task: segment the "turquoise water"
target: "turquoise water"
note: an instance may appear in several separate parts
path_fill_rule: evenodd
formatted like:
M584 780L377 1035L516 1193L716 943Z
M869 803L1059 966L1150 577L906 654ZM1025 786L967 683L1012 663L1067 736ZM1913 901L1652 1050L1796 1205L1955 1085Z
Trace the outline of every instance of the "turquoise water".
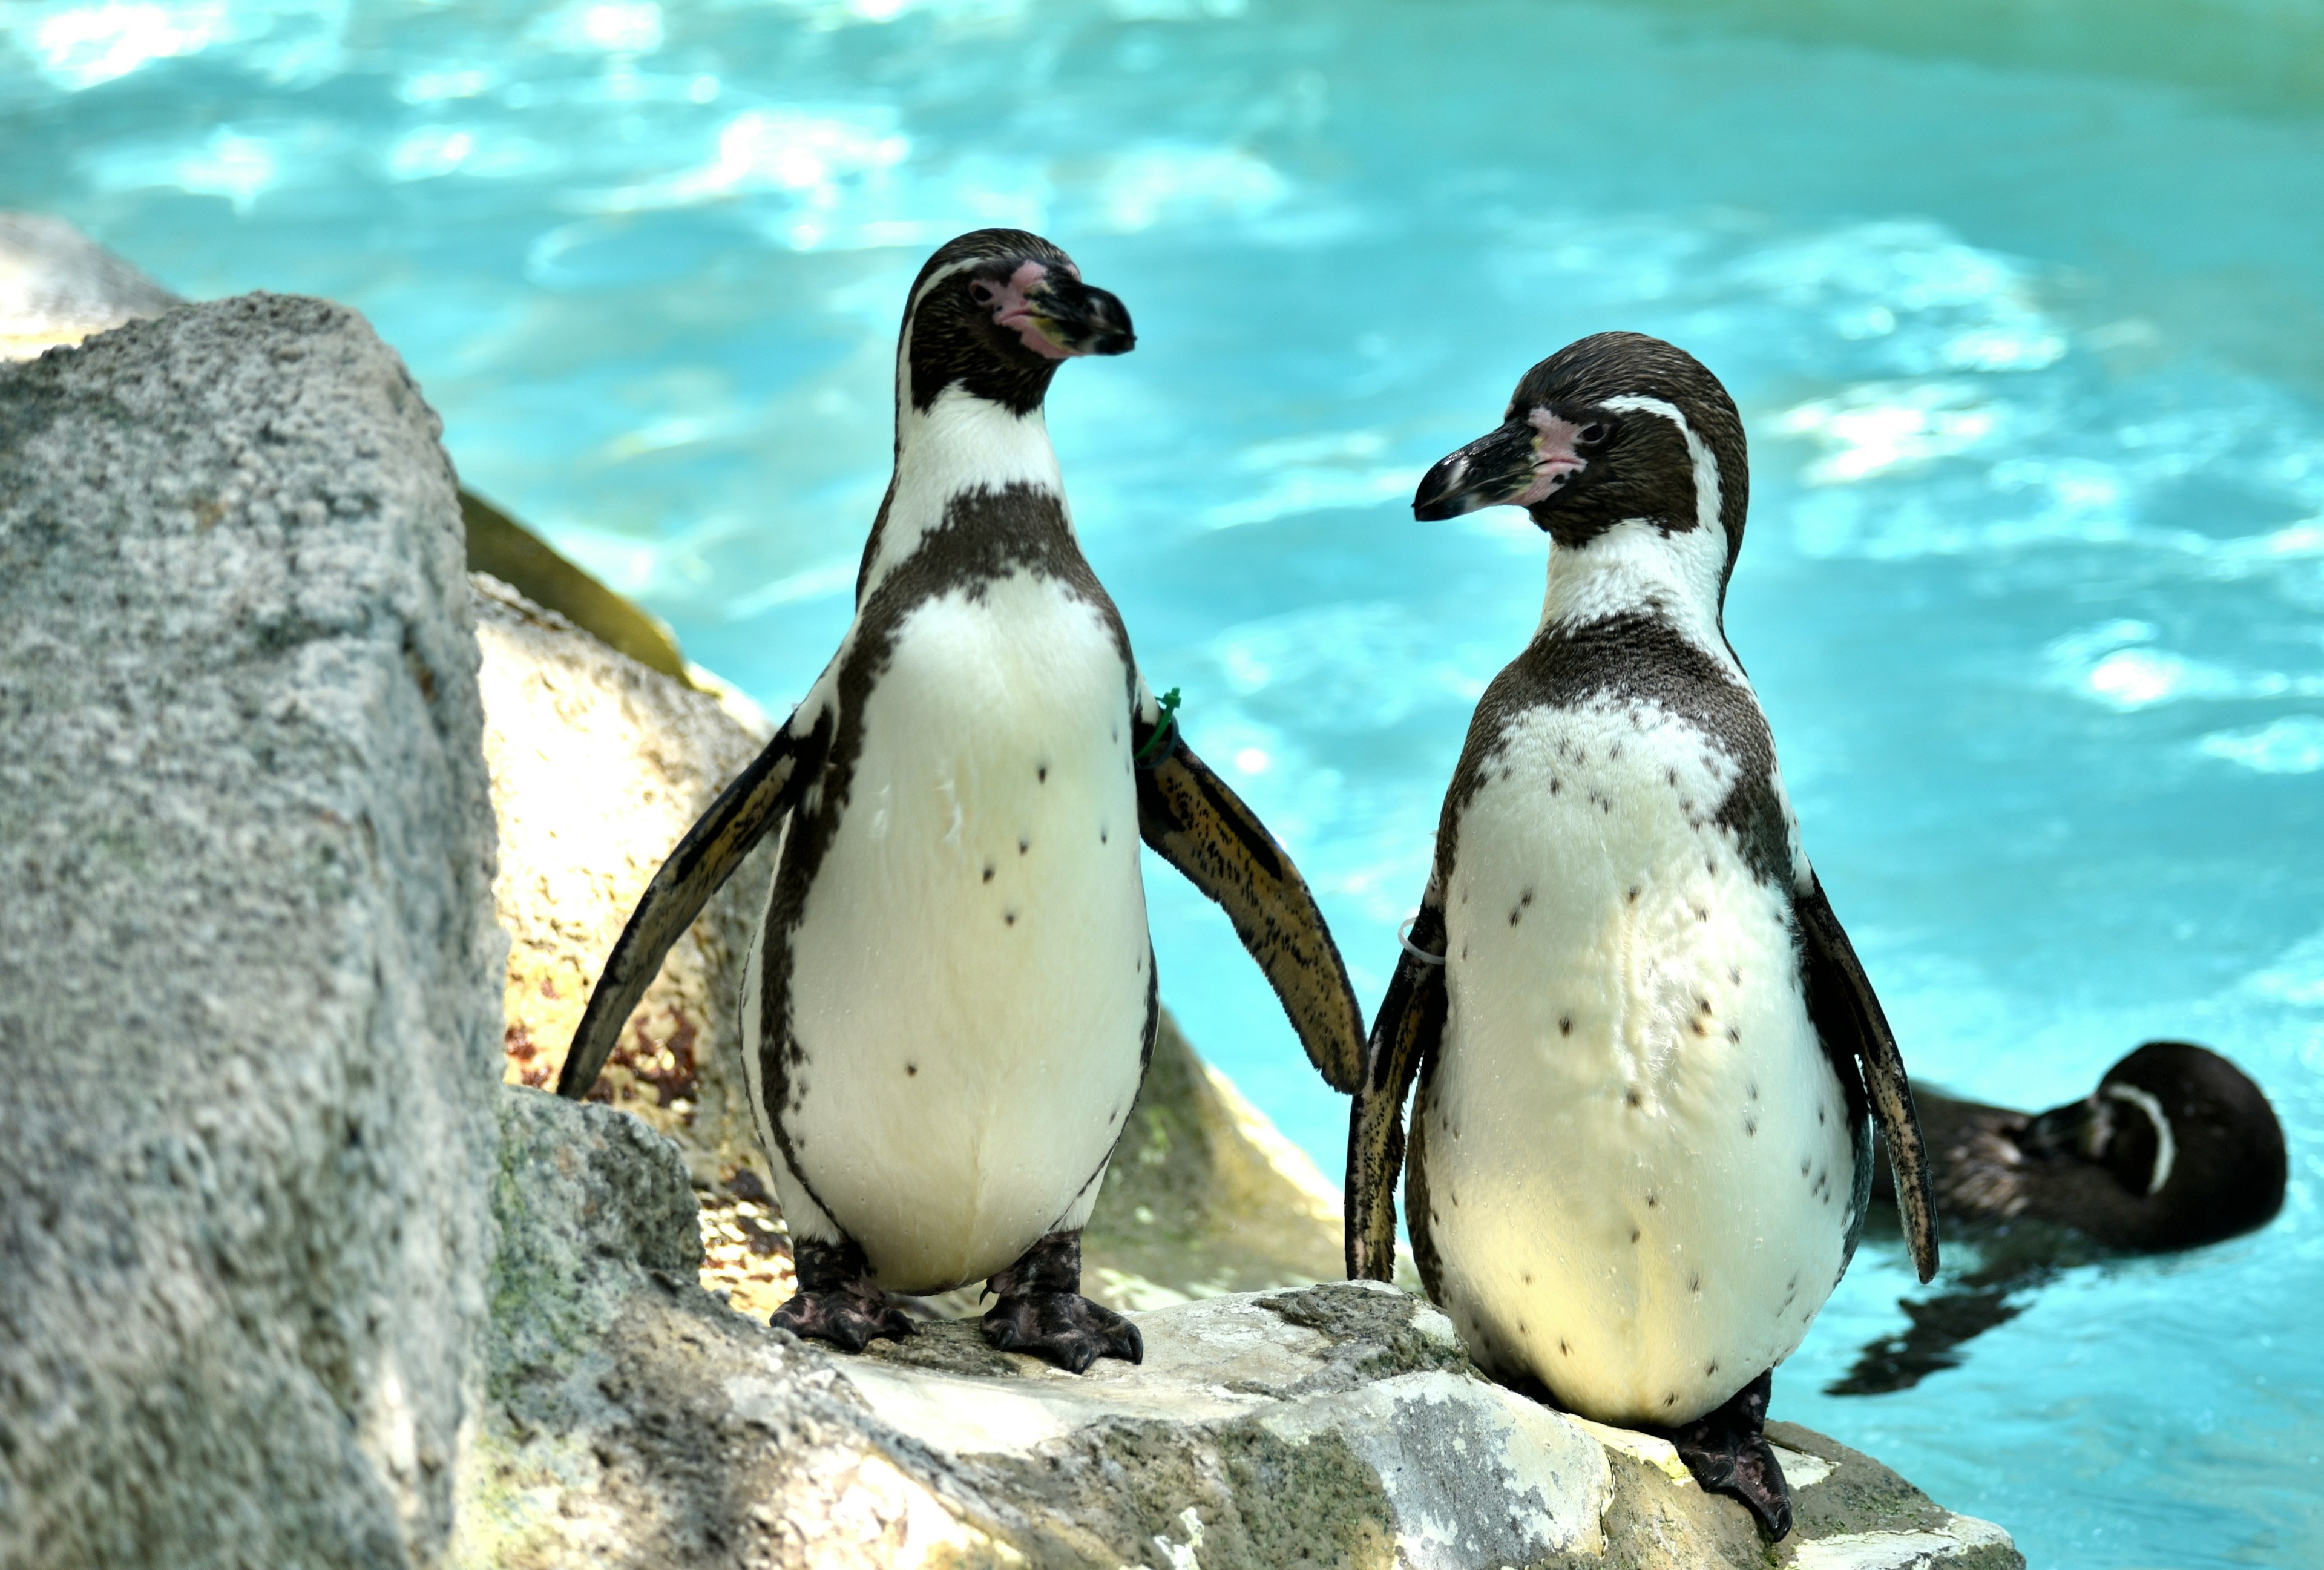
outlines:
M1729 625L1769 708L1810 846L1921 1076L2021 1106L2065 1100L2144 1035L2191 1035L2230 1051L2275 1097L2293 1148L2286 1214L2262 1234L2187 1256L2072 1273L1918 1389L1872 1399L1820 1395L1863 1343L1898 1328L1908 1279L1893 1251L1868 1248L1777 1385L1776 1409L1872 1450L1954 1506L2003 1520L2041 1566L2324 1564L2324 5L1971 2L1906 19L1867 0L1608 6L1185 0L389 5L349 0L0 7L0 205L62 213L189 294L267 287L328 294L362 307L423 380L465 477L673 622L691 654L782 710L835 645L888 457L891 339L902 291L928 246L966 226L1019 223L1058 238L1136 314L1139 352L1063 373L1051 420L1087 543L1156 684L1185 689L1189 734L1289 843L1319 890L1369 1005L1385 979L1471 701L1533 627L1545 544L1513 512L1421 527L1403 504L1425 463L1489 426L1523 366L1583 331L1634 327L1684 343L1726 378L1750 423L1755 503ZM1344 1107L1314 1079L1222 919L1163 873L1150 882L1165 994L1204 1048L1333 1172Z

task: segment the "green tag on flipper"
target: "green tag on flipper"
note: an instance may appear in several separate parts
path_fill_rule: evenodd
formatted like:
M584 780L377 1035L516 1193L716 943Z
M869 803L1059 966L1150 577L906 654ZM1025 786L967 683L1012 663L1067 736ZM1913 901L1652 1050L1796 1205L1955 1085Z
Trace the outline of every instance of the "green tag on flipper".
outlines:
M1144 765L1156 749L1175 734L1176 726L1176 714L1181 704L1180 689L1173 687L1157 699L1160 716L1156 729L1143 746L1133 756L1133 764Z

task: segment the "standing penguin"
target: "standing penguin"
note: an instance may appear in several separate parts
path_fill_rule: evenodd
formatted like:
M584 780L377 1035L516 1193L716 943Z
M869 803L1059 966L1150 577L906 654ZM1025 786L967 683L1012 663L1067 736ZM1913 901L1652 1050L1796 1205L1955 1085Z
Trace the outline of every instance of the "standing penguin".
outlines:
M1121 620L1079 549L1042 412L1052 375L1068 356L1126 353L1135 341L1121 301L1085 283L1063 251L1032 234L989 229L954 239L928 259L908 294L898 351L895 470L862 558L853 623L820 679L762 753L687 835L650 884L604 968L561 1073L559 1094L585 1095L670 945L761 836L780 834L779 865L746 968L743 1047L747 1081L795 1251L799 1288L772 1323L850 1348L913 1331L887 1292L928 1293L985 1279L998 1300L983 1318L988 1339L1081 1372L1099 1355L1141 1359L1136 1326L1079 1294L1080 1238L1156 1039L1157 995L1141 883L1139 838L1224 907L1327 1081L1351 1090L1361 1067L1362 1022L1340 957L1303 879L1259 821L1185 744L1139 674Z
M1519 504L1553 540L1544 616L1531 642L1480 698L1443 808L1431 880L1377 1020L1353 1111L1346 1195L1349 1273L1385 1279L1392 1272L1402 1103L1417 1074L1405 1202L1420 1273L1482 1366L1590 1418L1668 1432L1701 1483L1740 1498L1773 1538L1790 1529L1788 1490L1762 1432L1773 1367L1793 1351L1847 1266L1862 1228L1873 1172L1868 1099L1893 1151L1908 1238L1923 1280L1936 1268L1936 1239L1923 1148L1901 1060L1877 1002L1801 846L1763 711L1722 631L1723 594L1743 535L1748 480L1742 422L1721 383L1685 352L1640 334L1608 333L1576 341L1524 375L1499 429L1434 466L1414 501L1422 522Z

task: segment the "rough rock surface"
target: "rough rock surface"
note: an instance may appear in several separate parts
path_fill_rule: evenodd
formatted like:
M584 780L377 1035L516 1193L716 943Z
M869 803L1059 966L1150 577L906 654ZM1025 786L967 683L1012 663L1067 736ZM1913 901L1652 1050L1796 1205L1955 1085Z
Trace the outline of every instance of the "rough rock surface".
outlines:
M912 1340L848 1358L741 1318L696 1288L685 1161L632 1119L512 1087L505 1096L489 1413L467 1486L456 1562L464 1566L1084 1566L1217 1570L1293 1566L1798 1566L1819 1570L2020 1569L2024 1563L1999 1528L1943 1510L1870 1459L1791 1425L1774 1429L1795 1489L1799 1528L1770 1555L1738 1504L1701 1493L1665 1442L1573 1420L1480 1379L1446 1320L1418 1299L1384 1286L1349 1283L1230 1297L1141 1313L1145 1364L1104 1363L1081 1378L986 1346L973 1323L931 1324Z
M51 347L77 345L94 334L164 312L184 302L180 296L60 218L40 214L0 210L0 363L33 357ZM531 600L552 607L636 660L683 681L715 687L715 679L687 666L667 625L604 586L493 505L463 489L460 499L469 566L514 585Z
M687 828L761 747L766 725L752 712L644 668L494 579L475 577L486 740L501 845L495 909L512 940L505 993L507 1076L512 1083L552 1086L590 988L641 891ZM1084 1258L1091 1293L1116 1307L1143 1308L1229 1292L1342 1276L1337 1189L1220 1075L1201 1060L1167 1017L1155 1057L1088 1232ZM678 944L625 1030L594 1098L631 1112L678 1142L698 1194L706 1252L702 1283L761 1320L793 1291L788 1244L748 1107L739 1061L741 967L771 871L771 845L756 851ZM965 1312L972 1295L948 1294L929 1305L936 1312Z
M447 1542L462 1425L472 1418L487 1262L501 937L489 919L493 838L459 519L437 422L397 359L354 313L318 300L259 295L178 310L0 372L0 1060L9 1081L0 1154L0 1566L429 1564Z

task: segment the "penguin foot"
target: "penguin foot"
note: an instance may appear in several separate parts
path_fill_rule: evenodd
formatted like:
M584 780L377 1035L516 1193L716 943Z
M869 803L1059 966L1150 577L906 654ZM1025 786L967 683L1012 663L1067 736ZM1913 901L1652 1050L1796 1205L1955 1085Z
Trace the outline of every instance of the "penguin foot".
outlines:
M772 1314L770 1323L775 1327L788 1330L802 1337L826 1340L852 1353L862 1351L873 1339L905 1339L916 1334L918 1329L903 1310L889 1303L876 1287L867 1292L848 1287L797 1293Z
M874 1339L905 1339L916 1334L917 1326L871 1278L868 1262L859 1245L844 1238L835 1244L798 1239L793 1246L800 1288L771 1315L770 1325L804 1337L825 1340L853 1353L860 1352Z
M987 1340L999 1350L1029 1353L1073 1373L1084 1373L1100 1356L1111 1356L1135 1364L1142 1362L1142 1336L1135 1325L1120 1315L1077 1293L1030 1291L1005 1297L983 1316L982 1325Z
M1763 1430L1772 1386L1772 1370L1760 1375L1721 1407L1669 1432L1674 1446L1698 1483L1707 1492L1724 1493L1741 1501L1770 1541L1779 1541L1792 1530L1793 1512L1787 1482Z
M1000 1299L983 1316L984 1334L997 1349L1029 1353L1078 1375L1102 1355L1137 1363L1142 1362L1142 1336L1131 1321L1079 1294L1081 1233L1077 1231L1053 1233L1036 1242L1015 1264L989 1279L988 1290Z

